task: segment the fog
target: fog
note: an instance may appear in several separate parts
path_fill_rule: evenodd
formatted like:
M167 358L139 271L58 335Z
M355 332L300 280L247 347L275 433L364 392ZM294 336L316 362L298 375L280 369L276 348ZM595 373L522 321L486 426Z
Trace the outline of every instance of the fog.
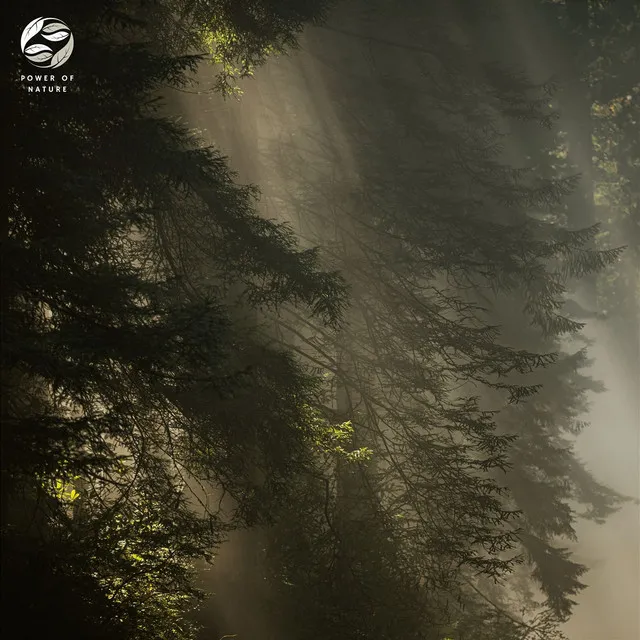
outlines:
M639 341L640 327L604 321L589 321L584 331L587 338L594 340L588 352L593 362L589 372L595 379L603 382L606 388L604 393L592 394L590 411L586 418L590 425L577 439L577 450L590 470L602 481L623 494L638 499L640 495L640 360ZM576 528L579 539L576 549L577 558L591 569L585 578L588 587L580 596L573 616L566 628L571 640L594 640L606 637L617 640L640 637L640 511L637 505L627 504L603 526L579 520ZM504 1L501 10L509 27L508 46L515 47L526 62L526 71L535 82L544 82L557 75L559 61L566 57L558 45L547 38L544 46L540 46L545 33L545 27L528 7L532 3ZM562 112L557 127L565 130L572 130L568 114ZM635 271L632 276L637 283L640 274L639 265L626 265ZM577 160L581 167L588 167L591 159L583 156ZM577 187L584 190L584 182Z
M579 543L575 546L577 558L591 569L585 578L588 588L581 594L573 617L567 625L567 631L571 640L596 640L606 637L618 640L640 637L640 510L636 504L627 504L603 525L579 522L577 528ZM577 449L589 467L602 481L624 494L636 498L640 497L640 444L638 379L633 371L625 370L617 356L620 339L609 330L606 322L592 322L584 329L587 336L595 340L590 352L594 361L591 369L595 378L605 382L606 392L593 395L588 419L591 424L578 439Z
M273 59L242 84L243 97L224 100L208 91L213 84L214 68L202 66L192 93L175 94L180 110L189 126L199 130L205 141L223 150L241 182L257 183L262 193L260 208L266 217L290 222L304 241L313 244L317 229L292 203L292 197L309 180L343 183L350 174L356 180L347 136L335 116L330 78L335 73L350 74L370 53L365 42L339 28L339 19L332 27L309 29L301 40L301 49L287 58ZM588 322L584 334L594 342L590 348L593 376L604 383L607 391L592 396L587 429L578 439L578 452L598 478L623 494L638 498L640 494L640 389L637 364L640 354L628 354L628 339L638 328L629 327L629 334L621 335L607 320ZM591 567L585 579L589 586L579 597L575 613L565 628L570 640L630 640L640 637L640 511L636 504L629 504L602 525L581 521L577 525L579 541L574 547L577 559ZM277 616L268 611L268 596L261 587L261 535L256 532L235 533L221 549L214 568L204 576L205 585L216 593L204 618L219 635L236 634L239 639L278 637ZM550 62L542 56L527 30L527 23L517 11L508 8L518 3L506 3L516 40L527 52L530 73L538 78L545 76Z

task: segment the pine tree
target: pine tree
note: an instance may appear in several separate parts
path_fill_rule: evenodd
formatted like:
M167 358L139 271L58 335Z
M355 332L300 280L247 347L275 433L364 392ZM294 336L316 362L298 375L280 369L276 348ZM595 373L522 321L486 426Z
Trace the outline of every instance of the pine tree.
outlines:
M2 306L2 438L4 602L24 638L50 635L71 637L188 638L194 632L183 613L201 597L194 585L193 562L220 544L228 524L211 504L197 505L199 483L215 483L235 497L239 522L261 517L291 474L306 465L310 449L324 427L309 410L316 382L285 352L271 345L244 318L250 309L294 303L330 326L338 322L346 291L338 275L320 270L315 250L300 250L290 229L264 220L256 213L254 188L238 186L220 153L200 146L183 127L159 115L154 95L165 85L183 86L201 57L152 52L142 44L126 42L122 24L130 21L114 2L99 6L68 2L57 10L72 16L77 53L68 64L77 81L76 90L58 96L27 94L16 76L9 85L8 146L14 162L8 170L10 190L3 241ZM12 9L6 21L16 35L34 16L34 7L25 3ZM26 64L13 55L17 70L27 74ZM258 441L260 459L247 461ZM255 482L256 466L268 482ZM60 596L69 596L68 606L60 606Z
M298 46L298 36L306 25L322 23L335 0L238 0L231 2L220 0L208 0L196 3L186 0L128 0L128 13L124 15L116 5L107 12L108 18L127 26L130 31L166 53L181 55L188 53L206 53L206 59L216 66L217 72L213 90L224 95L237 95L242 93L237 82L249 76L270 57L285 54Z
M372 447L377 464L361 477L357 492L366 491L366 482L374 477L378 502L387 516L401 516L402 530L430 590L459 592L475 571L500 578L512 569L515 551L524 552L547 594L552 617L566 615L583 569L549 544L550 529L540 537L521 525L551 527L560 517L565 535L570 535L570 500L578 495L603 516L620 499L585 474L559 436L528 432L516 423L524 413L535 423L535 405L526 402L552 369L578 387L566 404L558 396L553 411L569 413L566 429L576 428L581 396L590 383L575 372L583 356L558 356L556 337L573 333L581 327L561 312L568 277L579 278L616 260L619 251L598 252L589 247L595 229L569 231L558 223L557 213L576 181L508 167L501 152L512 120L551 126L548 95L521 76L495 64L483 64L458 42L449 39L434 10L394 6L386 15L372 11L373 22L364 21L355 8L338 18L331 45L319 37L307 45L326 70L321 79L333 97L337 128L308 127L305 140L280 151L278 173L289 181L281 191L273 187L275 198L290 198L292 215L298 215L302 235L313 244L322 243L329 260L348 275L353 299L347 323L337 340L293 313L282 325L284 343L293 342L301 357L326 374L350 401L332 406L342 420L347 416L354 425L356 443ZM554 495L549 513L534 513L537 502L516 499L517 470L503 473L528 446L530 436L553 453L560 462L552 477L535 488ZM337 512L347 478L338 477L335 494ZM495 414L508 400L515 409ZM546 562L548 551L557 558L551 569ZM571 498L563 485L571 476Z
M574 522L580 515L601 522L624 502L625 498L599 483L577 458L573 450L573 438L585 428L586 398L588 393L602 390L602 386L583 373L588 364L588 341L582 347L575 338L569 346L560 333L552 331L545 336L534 330L524 328L514 313L515 305L504 301L493 308L496 320L507 329L510 343L526 348L558 351L558 362L538 375L540 391L522 407L502 412L502 429L521 434L514 446L513 469L508 478L518 506L526 516L525 530L529 532L524 539L532 557L538 557L546 566L535 574L557 611L568 615L572 602L571 597L581 590L581 577L587 568L572 561L566 551L553 548L554 540L575 541ZM508 157L515 162L523 162L543 175L569 175L578 168L570 153L565 153L566 141L556 134L543 139L529 127L518 125L512 132L517 143L510 146ZM566 52L575 44L573 40L558 36L559 18L563 18L565 7L557 5L545 7L551 13L545 16L544 7L531 5L523 20L537 33L549 35L549 48L556 57L578 59L578 51ZM468 33L476 48L487 56L509 56L513 61L518 59L518 48L514 42L506 44L490 36L510 30L504 20L505 7L492 15L493 29L487 30L487 22L469 26ZM592 223L578 201L569 199L546 217L556 225L568 224L575 226L580 219L585 224ZM567 299L559 312L579 322L593 319L607 323L612 320L606 313L581 307L574 299ZM612 242L602 243L602 228L594 225L589 231L591 243L611 249ZM566 82L571 69L562 62L560 80ZM620 261L604 274L607 279L620 270ZM569 82L559 100L561 108L571 87ZM583 80L582 71L573 79L574 84ZM607 20L616 23L615 12L607 15ZM598 82L590 82L593 91L599 92ZM623 264L629 257L626 250L620 258ZM549 59L546 70L556 70ZM599 30L597 19L590 28ZM569 130L564 136L576 135ZM624 14L624 2L619 10Z

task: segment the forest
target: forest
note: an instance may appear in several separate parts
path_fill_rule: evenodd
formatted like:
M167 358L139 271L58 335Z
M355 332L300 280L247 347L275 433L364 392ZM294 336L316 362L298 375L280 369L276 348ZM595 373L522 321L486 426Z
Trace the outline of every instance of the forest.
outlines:
M4 626L14 637L121 640L632 640L640 635L640 208L640 2L629 0L65 0L52 4L28 0L5 7L5 118L8 196L2 227L2 509L2 597ZM53 25L42 42L72 37L66 60L43 43L25 48L26 26ZM26 81L56 59L55 78L71 78L62 91L32 91ZM609 531L605 546L593 553L597 531ZM619 569L597 569L609 555ZM62 21L35 24L41 15Z

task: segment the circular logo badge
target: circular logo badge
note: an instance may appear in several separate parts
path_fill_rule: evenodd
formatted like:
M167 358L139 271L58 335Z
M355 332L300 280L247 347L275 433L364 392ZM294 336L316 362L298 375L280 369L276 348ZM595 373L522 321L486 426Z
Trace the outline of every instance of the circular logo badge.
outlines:
M73 35L67 25L62 21L56 18L45 18L41 17L34 20L25 27L21 39L21 49L26 58L33 66L43 69L52 69L62 66L71 56L74 45Z

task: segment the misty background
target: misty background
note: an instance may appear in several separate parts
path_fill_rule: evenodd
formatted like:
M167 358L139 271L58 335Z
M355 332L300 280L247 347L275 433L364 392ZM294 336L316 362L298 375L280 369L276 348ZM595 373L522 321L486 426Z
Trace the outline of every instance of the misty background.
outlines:
M222 149L241 182L259 185L261 192L260 209L265 217L289 221L304 240L305 223L293 206L288 212L282 193L301 187L289 173L280 169L279 158L311 168L324 143L332 145L341 161L331 166L335 173L350 175L354 170L348 142L333 107L341 98L332 92L331 75L355 73L372 57L372 48L387 52L390 47L402 47L402 39L375 41L358 32L357 17L345 18L339 9L327 25L308 29L300 40L300 49L282 58L269 61L251 78L241 82L242 96L224 99L207 91L215 80L215 70L205 64L198 70L195 95L181 95L176 99L177 111L209 143ZM590 406L585 416L590 425L577 439L577 453L597 478L624 495L640 499L640 416L638 326L631 322L612 327L605 319L587 319L584 333L591 341L589 374L604 383L605 391L589 397ZM566 628L570 640L596 640L604 637L623 640L640 636L640 510L636 504L625 505L603 525L577 521L578 541L570 545L577 558L589 567L586 590L578 597L578 605ZM493 21L494 31L484 31L482 42L469 27L463 8L456 9L456 3L444 3L461 37L485 54L487 43L495 48L488 56L505 63L517 60L534 82L548 82L566 53L550 38L550 28L533 18L527 2L503 2L499 5L500 19ZM247 638L255 635L254 625L272 625L276 621L246 620L244 607L259 597L247 588L256 578L252 573L256 542L239 536L220 551L220 566L213 570L215 586L220 585L219 605L212 604L216 614L224 617L226 630ZM562 130L571 130L571 114L561 114L555 126ZM310 129L325 137L315 149L307 134ZM639 267L632 262L626 264L631 279L638 278ZM575 220L580 226L592 222L586 212L583 220ZM590 158L579 158L582 167ZM582 182L577 189L591 189Z
M7 83L8 206L2 224L2 586L7 625L24 638L63 637L145 640L343 638L441 640L629 640L640 637L640 7L634 0L236 0L108 0L92 4L65 0L56 8L61 23L33 20L45 10L34 0L10 7L7 58L19 73ZM46 70L55 57L48 43L67 41L73 30L74 50L65 67L75 77L73 90L63 95L29 94L17 79L34 65ZM30 57L21 56L20 35L25 24L33 25Z

